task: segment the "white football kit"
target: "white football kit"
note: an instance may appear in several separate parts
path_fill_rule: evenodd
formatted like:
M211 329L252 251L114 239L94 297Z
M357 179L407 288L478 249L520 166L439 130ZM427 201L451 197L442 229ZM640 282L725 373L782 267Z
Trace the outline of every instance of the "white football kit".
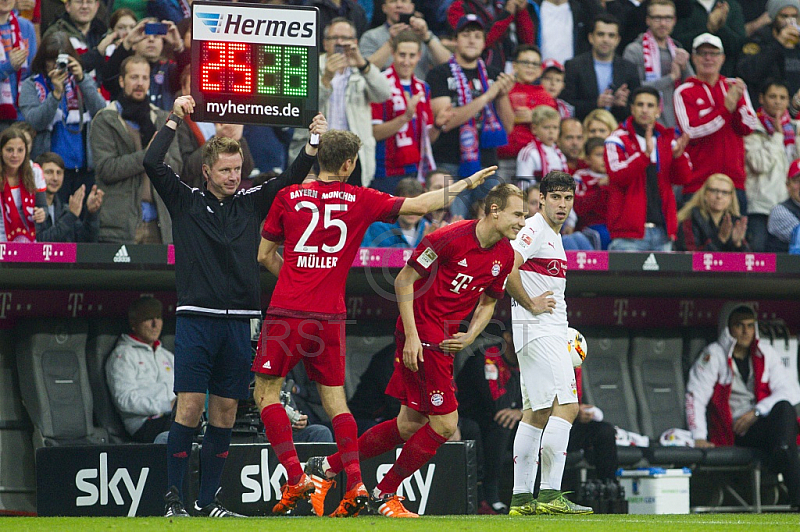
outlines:
M512 299L513 337L521 372L523 403L523 409L539 410L550 407L557 396L559 404L577 403L577 391L574 372L567 346L567 332L568 324L565 297L567 262L560 234L553 231L540 212L531 217L512 243L512 248L523 257L524 261L520 268L523 290L532 298L550 290L556 303L553 313L532 314Z

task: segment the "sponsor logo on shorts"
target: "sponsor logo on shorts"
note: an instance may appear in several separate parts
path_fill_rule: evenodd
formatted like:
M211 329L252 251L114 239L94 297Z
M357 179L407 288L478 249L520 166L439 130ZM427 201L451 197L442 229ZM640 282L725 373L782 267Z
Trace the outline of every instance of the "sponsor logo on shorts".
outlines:
M443 394L437 391L432 393L431 398L431 404L436 407L442 406L443 402L444 404L444 399Z

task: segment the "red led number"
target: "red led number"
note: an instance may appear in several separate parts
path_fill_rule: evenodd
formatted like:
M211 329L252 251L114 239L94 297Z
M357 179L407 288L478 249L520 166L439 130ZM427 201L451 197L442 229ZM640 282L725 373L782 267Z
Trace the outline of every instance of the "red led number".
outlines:
M214 42L207 41L202 43L200 57L200 91L205 92L215 92L249 94L254 92L252 61L252 48L250 44Z

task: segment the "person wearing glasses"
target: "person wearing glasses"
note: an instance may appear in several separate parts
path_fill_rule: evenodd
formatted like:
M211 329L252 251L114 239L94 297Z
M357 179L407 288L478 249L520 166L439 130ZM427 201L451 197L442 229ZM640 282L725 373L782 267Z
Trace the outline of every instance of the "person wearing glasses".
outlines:
M720 73L725 60L725 56L722 39L709 33L704 33L694 39L692 47L692 59L697 73L676 89L673 99L676 118L680 130L690 137L686 150L693 163L692 176L683 187L684 201L700 189L711 174L722 173L733 179L742 216L747 213L747 197L745 193L745 161L744 138L758 128L758 119L750 101L744 81L740 78L727 78Z
M356 169L350 179L351 184L369 186L376 172L376 142L372 128L372 103L382 103L392 97L392 88L388 79L380 70L363 56L358 46L356 25L352 21L338 16L324 30L323 46L325 53L319 56L319 109L327 118L331 129L354 132L362 141ZM294 133L289 152L290 157L294 157L308 141L308 130L297 128Z
M545 89L542 85L536 84L543 73L541 52L536 45L520 45L517 49L513 64L515 83L509 93L509 100L514 113L514 126L512 131L508 136L508 144L498 148L499 169L498 174L509 183L516 175L516 160L520 150L533 141L533 134L531 130L531 115L534 108L540 105L545 105L558 109L555 99Z
M667 127L675 127L675 120L672 99L675 87L695 73L689 61L690 55L679 42L674 41L671 37L676 21L676 7L673 0L651 0L647 5L647 13L646 17L647 31L641 34L624 49L623 58L636 65L640 80L644 86L653 86L660 92L663 105L663 111L658 122Z
M678 230L677 249L681 251L721 251L740 252L751 251L746 239L748 217L740 216L739 205L734 193L733 181L726 175L718 173L710 176L698 193L694 195L690 201L685 204L678 214L679 226Z

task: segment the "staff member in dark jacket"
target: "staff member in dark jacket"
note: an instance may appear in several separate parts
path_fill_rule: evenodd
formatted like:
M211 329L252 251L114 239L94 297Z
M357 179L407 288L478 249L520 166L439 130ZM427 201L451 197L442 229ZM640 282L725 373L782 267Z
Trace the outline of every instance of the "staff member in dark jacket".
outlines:
M238 515L225 509L215 498L229 445L239 399L248 398L251 356L249 319L260 317L260 287L257 257L260 223L265 217L276 194L282 187L301 183L312 168L317 150L308 144L283 175L259 187L236 194L241 179L242 155L240 143L228 138L214 138L204 145L202 169L206 185L203 189L189 188L163 160L184 116L193 112L195 102L191 96L182 96L175 100L172 114L153 140L144 158L145 171L170 212L173 223L178 300L175 351L175 391L178 397L176 417L171 427L167 447L168 489L165 516L188 516L182 502L182 481L185 475L194 432L204 407L206 389L209 393L209 423L205 432L201 454L201 480L198 498L194 505L194 514L216 517L234 517ZM325 133L328 123L318 114L310 126L311 133Z

